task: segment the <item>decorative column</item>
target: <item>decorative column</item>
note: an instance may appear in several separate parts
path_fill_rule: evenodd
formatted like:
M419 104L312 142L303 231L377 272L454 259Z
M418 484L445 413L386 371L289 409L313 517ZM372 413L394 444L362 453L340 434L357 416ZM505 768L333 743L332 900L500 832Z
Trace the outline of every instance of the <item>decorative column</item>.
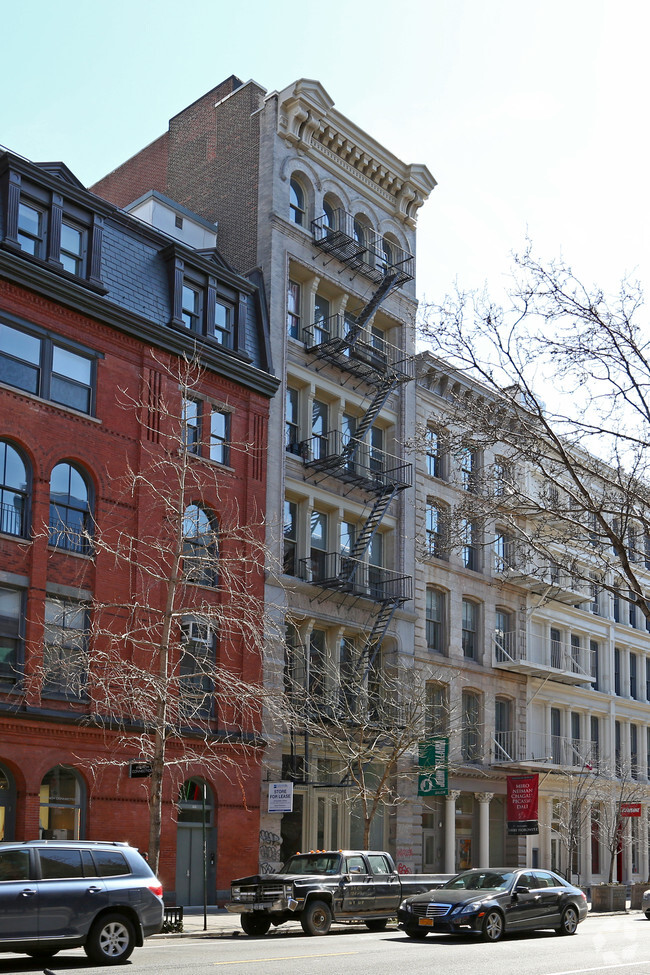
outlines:
M475 793L475 797L479 804L479 840L478 861L475 865L481 868L489 867L490 863L489 848L489 813L490 803L493 797L493 793Z
M446 798L445 815L445 848L444 855L445 873L452 874L456 872L455 861L455 804L460 794L460 790L455 790L449 792Z
M551 797L545 796L539 799L540 806L543 811L543 815L540 819L540 866L544 869L550 869L552 860L551 851L552 817L552 812L553 806Z

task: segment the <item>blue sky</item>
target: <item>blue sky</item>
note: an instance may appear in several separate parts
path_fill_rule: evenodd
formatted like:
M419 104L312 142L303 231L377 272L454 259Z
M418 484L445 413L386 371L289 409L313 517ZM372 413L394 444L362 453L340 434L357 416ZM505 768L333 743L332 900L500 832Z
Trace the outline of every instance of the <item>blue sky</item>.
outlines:
M440 183L419 216L418 292L430 301L439 298L454 285L488 287L498 294L508 275L510 251L522 248L527 233L543 257L563 256L584 279L611 291L626 272L648 283L649 208L647 118L650 6L640 0L413 0L409 3L381 0L361 5L345 0L308 4L254 0L234 5L216 0L116 0L96 2L25 0L3 6L5 32L2 63L5 87L0 116L0 143L36 161L62 159L85 184L90 184L167 129L167 119L230 74L257 81L270 91L301 77L318 78L333 98L337 108L407 162L425 163Z

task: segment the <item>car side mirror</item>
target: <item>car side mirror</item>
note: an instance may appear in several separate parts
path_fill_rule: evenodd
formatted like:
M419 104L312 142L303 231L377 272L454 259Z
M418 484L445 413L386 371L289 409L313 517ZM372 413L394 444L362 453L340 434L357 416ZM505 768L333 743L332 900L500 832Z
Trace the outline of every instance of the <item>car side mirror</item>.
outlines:
M514 893L517 895L518 894L526 894L530 893L530 888L524 885L518 885L515 889Z
M351 881L351 874L347 873L343 875L341 879L343 883L350 883Z

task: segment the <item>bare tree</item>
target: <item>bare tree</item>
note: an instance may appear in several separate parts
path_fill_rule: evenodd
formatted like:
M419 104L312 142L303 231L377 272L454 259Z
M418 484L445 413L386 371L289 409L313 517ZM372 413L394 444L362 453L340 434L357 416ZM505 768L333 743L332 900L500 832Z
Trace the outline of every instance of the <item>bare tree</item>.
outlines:
M611 300L597 289L587 289L563 262L541 263L529 249L515 259L513 282L506 301L498 305L485 294L458 292L439 305L424 308L420 335L449 370L439 393L446 406L437 419L454 453L473 446L490 458L477 478L477 492L467 499L471 517L500 523L504 540L503 569L511 577L521 569L547 583L549 593L561 585L574 588L584 602L608 591L617 604L650 621L650 607L642 574L650 564L650 339L641 315L642 297L638 285L625 281ZM453 367L463 371L463 381L454 382Z
M263 574L267 556L263 510L240 512L227 466L211 463L215 447L209 424L193 423L192 406L206 380L197 361L169 361L160 359L139 392L120 390L126 425L138 424L138 449L114 458L108 474L119 488L97 523L71 524L65 509L52 505L48 535L54 544L92 552L104 572L126 581L111 602L95 599L82 610L91 620L87 631L80 627L76 641L56 639L62 625L53 603L46 624L45 649L40 679L66 689L67 695L89 700L86 721L104 727L111 752L108 762L124 766L135 758L149 766L150 776L144 780L149 802L149 858L154 871L158 870L164 782L169 779L178 789L183 772L196 766L234 777L246 792L244 766L261 746L261 708L275 714L273 701L263 688L261 662L266 640L273 631L272 615L264 605ZM217 438L217 460L228 460L218 452L247 452L264 447Z
M373 657L361 652L351 643L343 652L341 660L329 665L325 660L310 668L305 648L298 642L287 648L287 663L285 669L285 691L291 707L293 728L308 745L310 755L317 753L327 764L331 779L344 790L346 802L351 804L362 822L364 848L368 848L373 821L381 809L394 807L405 801L408 791L403 788L404 780L416 780L419 773L434 774L444 769L420 766L420 746L433 735L448 735L450 724L449 695L437 696L431 691L440 686L431 668L408 664L378 650Z

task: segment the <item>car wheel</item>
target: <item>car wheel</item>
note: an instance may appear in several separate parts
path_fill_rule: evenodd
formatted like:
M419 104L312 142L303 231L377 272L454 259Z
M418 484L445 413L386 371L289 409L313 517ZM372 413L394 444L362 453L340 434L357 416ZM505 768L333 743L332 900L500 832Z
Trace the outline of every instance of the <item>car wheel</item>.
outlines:
M388 919L371 919L364 922L369 931L375 932L382 931L386 929L388 923Z
M117 964L125 962L131 955L135 946L135 935L132 923L126 916L120 913L105 914L92 925L84 949L89 959L98 965Z
M558 934L563 935L571 935L575 934L579 921L577 910L572 906L567 906L564 910L561 916L560 926L557 930Z
M650 920L650 911L646 911L645 914L646 919Z
M482 931L482 936L485 941L495 942L500 940L503 936L504 932L504 918L500 911L496 910L490 910L486 915L483 922Z
M324 901L314 900L307 904L303 912L300 919L303 930L306 934L313 936L325 935L329 932L332 920L332 913L328 904Z
M429 931L425 928L416 927L412 926L406 926L404 930L407 936L413 939L418 940L422 940L427 937Z
M256 916L252 914L241 914L241 925L244 932L250 936L264 936L268 931L271 924L270 919L264 916Z

